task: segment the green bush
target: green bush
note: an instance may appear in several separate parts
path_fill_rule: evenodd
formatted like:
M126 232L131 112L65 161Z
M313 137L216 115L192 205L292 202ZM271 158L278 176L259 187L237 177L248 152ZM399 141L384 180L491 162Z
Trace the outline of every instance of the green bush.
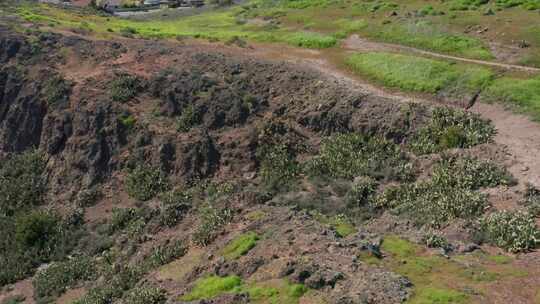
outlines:
M141 201L146 201L151 199L161 192L167 190L169 186L167 178L159 169L143 165L141 165L132 170L127 176L125 184L127 193L134 198Z
M192 238L194 243L201 246L207 246L215 239L216 235L223 226L229 223L232 218L232 211L227 208L220 208L208 205L201 208L200 212L200 216L201 222L193 234Z
M69 100L69 96L71 92L71 84L64 79L64 78L59 75L54 75L47 80L44 85L42 92L47 103L51 106L60 103L65 103Z
M319 155L315 157L306 164L306 169L309 174L313 176L329 176L335 178L342 178L351 179L363 175L375 178L383 178L397 180L408 180L413 176L412 164L408 162L406 156L397 145L385 139L378 137L369 137L353 133L348 134L338 134L323 141Z
M23 304L26 299L24 296L20 295L14 295L16 296L11 296L4 299L1 303L4 304Z
M126 102L132 99L138 94L142 87L141 81L137 77L126 74L121 73L116 75L114 80L110 84L110 90L113 101L122 102Z
M119 231L127 230L131 234L135 235L141 233L144 228L154 215L153 211L147 208L113 208L111 221L108 226L109 233L113 233Z
M125 303L134 304L161 304L165 303L167 299L166 297L166 293L163 289L155 287L147 286L136 288L133 290L126 296Z
M424 154L438 152L451 148L468 148L473 146L491 141L496 132L495 128L489 121L482 119L479 115L467 113L461 110L457 110L445 107L438 107L433 110L431 119L427 124L416 132L411 138L408 146L414 152L418 154Z
M531 184L527 184L523 200L520 203L525 206L530 214L536 217L540 217L540 190L539 190L532 185Z
M474 219L482 214L488 205L486 194L477 193L467 189L455 188L449 188L430 182L419 182L421 183L407 184L388 188L380 195L379 195L374 203L375 207L389 209L393 212L408 217L418 225L426 225L437 228L444 227L450 220L459 218L466 219Z
M511 185L515 183L515 180L505 168L488 161L483 161L467 157L462 158L454 156L452 157L445 157L435 166L433 174L433 182L438 185L449 189L458 187L459 188L474 190L485 187L495 187L499 185Z
M294 154L285 144L281 144L273 146L265 145L258 148L257 152L257 156L260 161L260 169L259 173L264 183L269 190L276 192L284 191L290 189L292 182L300 175L300 169L298 164L295 159Z
M450 245L447 239L440 235L432 232L431 232L424 235L422 240L425 245L430 248L438 248L447 249L451 246Z
M172 190L164 193L160 197L161 203L160 213L159 218L160 224L169 227L175 227L184 216L191 208L192 204L192 195L185 191Z
M42 204L44 200L44 195L46 191L46 179L44 176L46 163L42 153L35 151L30 151L15 155L3 162L0 162L0 194L0 215L11 216L18 212L25 212L28 208Z
M156 247L151 254L147 257L146 262L149 268L152 269L169 263L180 257L184 256L187 252L187 248L184 242L185 241L177 240L173 242Z
M78 300L73 302L73 304L108 304L113 303L115 299L121 298L125 293L127 291L131 290L141 279L144 273L141 268L124 264L120 264L113 267L111 266L109 271L104 273L103 282L88 291L83 297Z
M23 215L17 218L15 236L18 244L24 248L35 248L41 251L51 252L59 232L59 218L46 212L38 211L34 211L26 215Z
M378 185L377 181L369 177L362 177L355 180L352 185L350 190L346 194L345 198L348 208L355 208L369 205L372 201L377 191Z
M197 110L194 106L190 104L183 109L180 117L178 118L177 123L177 130L180 132L188 132L189 130L200 122L200 116Z
M530 214L519 211L514 212L506 211L498 211L487 216L480 221L480 232L484 240L492 244L506 249L511 252L520 252L535 249L540 242L540 231L536 224L535 218Z
M91 258L85 257L79 257L66 261L53 263L43 270L38 272L32 281L34 288L36 298L41 298L51 296L58 296L70 288L82 281L86 281L96 279L97 270L94 262Z

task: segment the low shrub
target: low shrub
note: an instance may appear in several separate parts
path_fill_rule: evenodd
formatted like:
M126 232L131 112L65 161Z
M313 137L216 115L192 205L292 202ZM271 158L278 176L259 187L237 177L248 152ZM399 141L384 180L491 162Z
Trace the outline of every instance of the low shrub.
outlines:
M294 153L284 144L281 144L273 146L265 145L258 148L257 152L257 156L260 161L260 169L259 173L267 189L274 192L286 191L290 188L292 183L300 174L300 168L295 158Z
M46 102L51 106L61 103L65 103L69 100L69 96L71 92L71 84L67 81L60 75L54 75L46 81L42 90L42 93Z
M379 195L374 203L375 207L388 209L397 214L403 215L411 219L416 225L427 225L436 228L444 227L450 220L459 218L464 219L472 219L482 215L488 205L487 195L466 189L458 188L447 188L431 182L419 182L421 183L408 184L387 188L383 193Z
M44 201L44 196L46 189L46 179L44 175L46 163L42 154L37 151L32 151L12 156L5 161L0 162L0 194L0 215L11 216L19 212L25 212L28 208L42 204Z
M539 190L532 185L531 184L527 184L523 200L519 203L525 206L530 214L536 217L540 217L540 190Z
M60 233L59 228L60 220L56 215L41 211L33 211L31 213L17 217L16 224L15 238L18 244L23 248L34 248L41 252L42 251L47 253L52 251L57 238Z
M495 128L489 121L482 119L479 115L467 113L461 110L457 110L446 107L438 107L433 110L430 121L413 135L408 145L411 150L417 154L423 154L439 152L451 148L468 148L473 146L491 141L496 132Z
M148 286L144 286L142 287L134 288L125 298L125 303L134 304L161 304L165 303L167 299L165 290L156 287Z
M474 190L485 187L495 187L499 185L511 185L515 183L515 180L505 168L488 161L483 161L467 157L462 158L453 156L451 157L445 157L435 166L433 174L433 182L438 185L449 189L454 188L460 188Z
M169 227L173 227L177 225L187 212L191 209L192 203L192 195L185 191L173 190L163 193L160 197L161 203L159 219L160 224Z
M125 184L126 190L129 195L134 198L141 201L146 201L152 199L159 193L168 189L169 185L166 176L159 169L144 165L141 165L130 171L127 176Z
M200 209L200 214L201 222L193 234L192 239L195 244L202 246L207 246L215 239L216 235L222 227L228 223L232 218L232 211L228 208L219 208L211 205L207 205Z
M197 110L194 106L190 104L183 109L181 114L179 118L177 120L177 130L180 132L188 132L189 130L200 122L200 116Z
M438 248L447 249L451 246L450 245L447 239L444 237L436 233L430 232L423 236L422 240L425 245L430 248Z
M412 165L408 160L406 156L397 145L385 139L378 137L369 137L353 133L348 134L338 134L323 141L319 155L315 157L306 164L306 171L313 176L329 176L335 178L342 178L351 179L363 175L375 178L383 178L393 180L407 180L411 178L413 174Z
M43 270L38 271L32 282L34 287L35 295L38 298L53 296L58 296L68 289L83 281L96 279L97 270L94 262L91 258L85 257L79 257L66 261L53 263Z
M519 211L514 212L508 211L498 211L483 218L480 222L479 232L483 240L494 245L504 248L511 252L519 252L528 251L536 248L540 242L540 231L536 224L535 218L530 214Z
M124 73L120 73L115 76L116 77L110 84L110 90L113 101L122 102L126 102L137 96L142 87L142 83L136 76L132 76Z
M24 296L20 295L16 295L14 296L10 296L5 298L1 303L4 304L20 304L24 303L26 299Z
M134 237L140 235L143 231L144 227L148 224L154 215L155 211L151 210L148 208L113 208L111 221L108 226L108 230L112 235L112 233L125 230Z
M167 264L183 256L187 253L187 248L183 240L177 240L176 241L159 246L153 250L153 251L147 258L145 262L148 266L150 270L160 266Z
M346 193L345 198L348 208L356 208L369 205L372 201L377 191L378 186L378 182L372 178L368 177L362 177L355 180L352 185L350 190Z

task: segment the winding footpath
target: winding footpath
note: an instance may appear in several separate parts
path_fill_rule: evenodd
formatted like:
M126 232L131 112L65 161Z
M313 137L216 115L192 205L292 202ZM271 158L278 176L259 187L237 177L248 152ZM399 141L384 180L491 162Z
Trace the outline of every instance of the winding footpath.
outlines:
M488 66L510 70L514 70L532 73L540 72L540 68L509 64L497 62L466 58L433 52L396 44L376 42L371 41L361 38L357 35L351 35L350 37L343 41L341 47L346 50L351 51L390 51L397 52L395 51L407 52L424 56L443 59Z

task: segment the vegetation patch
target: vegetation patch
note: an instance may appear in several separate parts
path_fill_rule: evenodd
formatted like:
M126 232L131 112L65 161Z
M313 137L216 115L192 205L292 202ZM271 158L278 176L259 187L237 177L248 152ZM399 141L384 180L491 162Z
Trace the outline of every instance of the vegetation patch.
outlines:
M336 178L341 178L352 179L358 176L370 176L374 178L383 178L391 180L409 180L412 176L412 164L408 160L406 156L397 145L385 139L378 137L369 137L354 133L348 134L338 134L323 141L319 155L315 157L306 164L306 169L309 174L313 176L328 176Z
M149 269L155 269L155 268L169 263L183 256L187 253L187 248L184 241L178 240L167 244L161 245L154 249L151 254L147 257L145 261Z
M391 210L391 212L401 215L403 215L412 220L418 225L426 225L437 228L445 226L451 220L459 218L466 219L473 219L478 217L483 214L488 204L486 195L466 189L458 188L448 188L436 184L432 182L418 182L420 183L408 184L388 188L380 195L375 202L376 206Z
M494 80L492 83L483 94L483 101L492 102L502 102L508 105L515 107L516 110L528 114L535 120L540 120L540 77L525 79L520 79L509 77L504 77Z
M264 303L297 304L302 296L306 293L307 289L303 284L292 284L285 280L273 280L264 282L249 284L244 284L240 278L236 276L219 277L217 276L211 276L197 280L192 290L187 294L179 298L184 301L205 300L211 299L224 294L237 294L246 293L250 295L250 300L254 303Z
M295 158L294 152L284 144L279 144L275 146L267 145L260 146L257 151L257 155L260 160L260 169L259 173L268 190L275 192L278 192L288 190L299 175L301 171L298 163Z
M65 103L68 101L71 90L71 84L64 79L64 78L59 75L54 75L46 81L42 90L45 99L49 105L53 105L61 103Z
M189 105L183 109L181 114L179 118L177 120L177 130L180 132L188 132L189 130L200 122L200 116L198 113L196 108L192 105Z
M232 217L232 213L231 209L225 207L221 208L211 205L207 205L203 207L199 211L201 222L192 236L193 242L201 246L207 246L215 239L216 235L223 226L230 222Z
M495 187L499 185L508 185L515 184L515 180L506 169L488 161L483 161L467 157L454 157L444 157L436 166L433 173L433 182L442 187L447 187L448 189L459 188L474 190L486 187Z
M289 44L300 47L315 49L320 49L332 47L336 45L337 41L335 37L321 34L313 32L301 32L297 33L291 34L285 37L285 41Z
M44 176L46 163L43 155L37 151L32 151L10 157L7 161L0 163L0 193L3 193L0 197L0 214L6 216L12 216L18 212L23 212L32 207L42 204L44 199L43 196L46 190L46 180Z
M482 119L479 115L467 113L461 110L457 110L446 107L440 107L433 109L430 121L423 127L415 133L409 143L409 148L417 154L424 154L438 152L451 148L468 148L480 144L490 142L496 133L496 129L488 120Z
M238 258L246 254L255 247L260 237L254 232L249 232L239 236L226 245L221 252L221 255L228 260L233 260Z
M483 68L464 68L447 62L413 56L378 52L379 53L375 53L359 53L351 55L346 59L346 63L351 67L354 72L371 78L376 81L381 83L386 86L414 92L436 93L446 88L457 86L459 90L466 91L487 85L494 75L488 70Z
M91 258L85 257L78 257L66 261L53 263L43 270L38 272L32 281L36 297L40 298L52 296L56 297L60 295L68 289L73 287L80 282L96 279L97 271L95 263Z
M388 42L400 44L412 47L471 58L488 60L494 58L486 44L485 46L481 40L464 35L449 33L445 31L438 30L428 21L420 20L403 24L399 24L380 27L378 30L365 31L362 33L373 39Z
M139 92L142 85L140 80L135 76L130 75L126 74L117 74L112 82L111 80L110 86L111 96L114 101L122 102L126 102L130 100L136 96Z
M130 171L126 178L125 186L128 194L135 199L142 201L146 201L152 199L159 193L167 190L169 186L167 178L159 169L144 165L140 165Z
M346 237L358 231L351 221L344 215L338 215L331 217L322 214L318 212L312 212L312 214L316 220L323 224L327 225L334 229L338 237Z
M134 288L126 297L125 303L136 304L161 304L165 303L167 299L166 292L162 289L157 287L149 286L144 286L142 287Z
M241 278L237 276L220 277L216 276L212 276L204 278L197 280L192 290L187 294L181 297L181 300L186 301L190 301L211 299L222 294L226 293L230 293L241 286L242 282Z
M483 218L480 222L479 234L481 239L495 245L506 249L511 252L519 252L528 251L536 248L540 242L540 231L536 224L535 218L530 214L519 211L512 212L508 211L498 211Z

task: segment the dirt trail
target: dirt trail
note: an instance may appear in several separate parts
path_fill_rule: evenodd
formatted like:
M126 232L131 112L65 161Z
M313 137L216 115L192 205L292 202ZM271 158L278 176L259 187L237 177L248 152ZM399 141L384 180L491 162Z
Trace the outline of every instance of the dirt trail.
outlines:
M387 43L374 42L363 39L357 35L353 35L342 42L342 48L346 50L357 51L379 51L409 52L426 56L463 62L489 66L509 70L516 70L535 73L540 72L540 68L531 67L481 60L464 58L455 56L447 55L406 46Z

